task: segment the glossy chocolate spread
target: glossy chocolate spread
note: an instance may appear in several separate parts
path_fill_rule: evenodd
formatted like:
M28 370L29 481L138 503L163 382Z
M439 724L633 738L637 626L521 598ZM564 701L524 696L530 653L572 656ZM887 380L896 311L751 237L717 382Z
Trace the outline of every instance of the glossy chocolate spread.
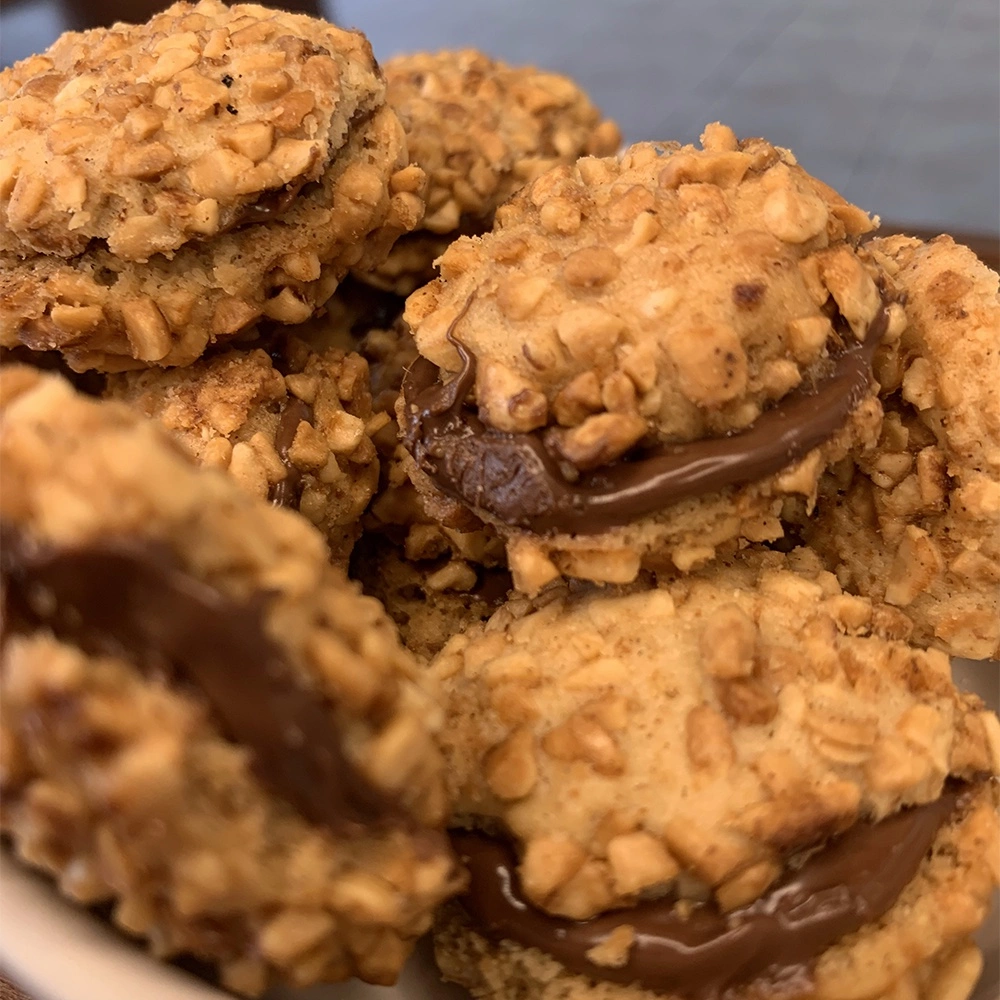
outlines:
M813 385L791 392L744 430L725 436L660 447L583 474L573 483L564 476L556 454L546 445L542 433L504 433L483 423L466 400L476 381L476 357L452 334L464 308L448 333L462 363L459 372L446 383L440 383L440 368L420 357L403 379L402 439L420 467L444 493L510 526L538 532L593 533L629 523L686 498L764 478L797 461L834 435L870 389L872 357L888 326L888 303L884 300L862 343L852 342L832 358L832 370Z
M4 593L2 627L3 638L44 628L89 653L121 656L155 677L192 684L205 696L224 735L252 750L252 767L259 778L309 820L342 834L373 824L403 821L400 805L376 790L345 755L333 707L292 670L281 647L267 633L264 622L269 595L261 593L239 602L185 572L164 544L112 539L83 548L60 549L34 545L18 528L0 531L0 568Z
M772 983L807 982L812 961L830 945L887 912L913 877L941 827L956 808L960 794L950 790L932 803L903 811L878 823L860 823L815 853L755 902L724 915L711 904L696 907L686 919L678 913L674 899L651 901L581 922L550 916L527 901L520 886L514 852L506 842L476 832L452 832L453 846L472 876L468 892L461 900L474 928L490 937L540 949L571 971L602 981L638 984L648 989L713 1000L724 997L729 988L761 978ZM626 963L617 969L592 963L585 954L623 924L634 928L635 937Z
M270 488L269 499L278 506L294 507L298 505L302 491L302 473L290 460L289 451L294 441L300 422L312 423L313 417L312 406L297 397L289 397L283 406L275 436L275 449L286 470L286 476Z
M302 178L280 188L266 191L255 201L244 206L230 224L221 231L226 232L246 226L280 219L293 204L306 182Z

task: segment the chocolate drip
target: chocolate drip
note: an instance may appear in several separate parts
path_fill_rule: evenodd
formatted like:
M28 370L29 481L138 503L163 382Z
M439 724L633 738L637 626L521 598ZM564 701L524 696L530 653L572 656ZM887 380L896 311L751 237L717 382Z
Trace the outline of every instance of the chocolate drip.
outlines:
M638 984L653 991L673 991L702 1000L718 1000L732 987L761 978L774 983L807 979L812 961L828 947L865 924L880 918L893 904L914 875L940 829L959 803L957 792L947 791L937 801L899 813L876 824L860 823L814 855L756 902L723 915L712 905L698 906L687 919L677 914L673 900L650 901L580 923L552 916L534 907L524 896L516 872L516 859L509 845L479 833L453 832L451 841L472 875L468 892L461 901L475 928L495 939L505 939L546 952L569 970L597 980ZM585 954L623 924L634 928L635 936L626 964L618 968L595 965Z
M271 222L281 218L294 202L306 183L304 179L300 179L283 187L266 191L255 201L243 207L229 225L220 230L223 234L252 224Z
M833 358L832 372L812 386L790 393L742 432L678 445L663 445L632 458L582 474L576 483L567 480L540 432L509 434L485 425L464 401L475 384L476 357L449 333L461 361L460 371L447 383L439 383L440 368L420 357L403 381L404 414L401 436L420 467L444 493L509 525L539 532L593 533L629 523L686 498L709 493L769 476L798 460L834 435L869 390L872 356L888 325L888 304L884 301L863 342L850 344Z
M286 476L270 488L269 498L274 505L288 507L297 507L301 496L303 486L301 470L292 463L289 457L289 451L294 441L300 422L312 423L313 417L312 407L297 397L290 397L283 406L275 436L275 448L286 470Z
M120 656L154 676L190 682L205 695L225 736L253 751L252 766L259 779L311 821L342 834L372 825L403 821L401 806L374 787L345 755L332 705L295 675L280 646L266 633L264 615L269 596L261 592L240 603L183 571L165 545L112 539L83 548L62 550L36 546L17 529L5 528L0 535L0 568L5 596L2 626L3 637L44 628L88 653Z

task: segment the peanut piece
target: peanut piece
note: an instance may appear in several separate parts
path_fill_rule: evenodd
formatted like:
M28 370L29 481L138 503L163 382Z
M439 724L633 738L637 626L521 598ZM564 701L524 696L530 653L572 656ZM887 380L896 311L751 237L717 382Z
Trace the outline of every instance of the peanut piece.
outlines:
M617 895L626 897L634 895L646 889L664 887L676 877L680 870L678 864L670 855L662 843L650 833L643 831L634 831L614 837L608 842L607 853L613 884Z
M123 301L120 308L133 357L143 361L157 361L167 354L171 345L170 329L152 298L147 296L142 298Z
M713 676L726 679L749 676L752 672L757 630L753 622L738 604L730 603L716 608L699 637L699 649L705 671Z
M569 880L583 865L587 858L586 852L579 843L565 835L556 834L531 839L526 844L519 871L525 894L534 901L544 905L555 891Z
M729 726L722 714L709 705L705 704L696 707L689 712L686 719L686 742L688 755L695 768L702 769L716 768L725 770L735 761L735 751Z

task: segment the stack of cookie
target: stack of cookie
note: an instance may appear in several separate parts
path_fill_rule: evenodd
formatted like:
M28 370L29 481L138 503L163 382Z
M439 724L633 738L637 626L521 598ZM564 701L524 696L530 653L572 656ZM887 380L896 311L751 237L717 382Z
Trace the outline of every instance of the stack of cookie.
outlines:
M433 927L440 971L484 1000L967 1000L983 963L973 939L1000 881L1000 720L952 682L948 654L987 659L1000 651L1000 306L997 277L951 239L872 238L877 222L802 169L788 150L710 124L697 147L646 141L616 153L620 135L570 80L463 52L397 57L381 73L363 36L303 16L207 0L177 4L147 24L72 35L1 74L0 423L2 826L22 860L50 873L73 901L109 904L113 921L160 956L195 955L236 993L351 978L393 983L418 937Z
M409 162L400 120L385 104L385 83L365 37L304 16L204 0L196 5L177 4L143 25L65 34L46 54L26 60L3 72L3 270L0 309L6 347L17 341L37 351L58 350L75 370L115 370L191 363L211 344L231 339L264 315L287 324L305 320L330 296L347 270L380 262L398 235L413 228L423 213L424 173Z

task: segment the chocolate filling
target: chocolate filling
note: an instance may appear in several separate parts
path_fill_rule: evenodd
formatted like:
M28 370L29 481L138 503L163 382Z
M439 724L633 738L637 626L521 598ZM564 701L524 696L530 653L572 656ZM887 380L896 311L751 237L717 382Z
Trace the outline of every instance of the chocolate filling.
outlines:
M271 222L281 218L293 203L306 183L305 179L299 179L280 188L263 192L259 198L243 207L226 227L220 229L220 233L229 232L252 224Z
M581 474L575 483L563 476L557 456L546 446L542 433L504 433L484 424L465 401L476 381L476 357L452 335L464 308L448 333L462 361L460 370L448 383L439 383L440 368L420 357L404 378L402 439L422 470L446 494L508 525L538 532L593 533L629 523L686 498L701 495L769 476L798 460L834 435L869 390L872 357L888 325L888 304L885 299L862 343L851 343L832 358L832 371L813 385L790 393L763 414L747 429L722 437L656 447L636 457Z
M44 628L88 653L120 656L157 678L191 683L207 698L224 736L252 750L252 767L259 779L311 821L342 834L372 825L404 822L401 806L374 787L345 755L333 708L320 693L306 686L287 662L282 649L266 632L263 615L270 596L262 592L241 603L186 573L164 544L112 539L83 548L63 549L36 546L18 529L5 526L0 534L0 573L4 597L0 633L4 637Z
M711 904L696 907L687 919L678 914L674 900L651 901L581 922L554 917L534 907L522 894L514 851L505 843L477 832L452 832L453 846L471 872L470 888L461 901L476 929L495 939L505 939L546 952L569 970L600 981L634 984L656 991L673 991L702 1000L721 1000L732 987L759 979L775 984L808 981L811 963L829 946L887 912L915 874L940 829L958 805L959 793L948 789L937 801L904 811L878 823L860 823L809 858L760 899L725 915ZM585 954L623 924L633 928L635 935L626 965L616 968L594 964Z
M312 407L298 397L289 397L283 406L275 436L275 448L286 470L286 475L282 480L272 486L269 493L269 498L274 505L288 507L297 507L301 497L303 486L303 478L301 470L292 463L289 456L289 451L294 441L297 430L301 422L311 423L313 419Z

